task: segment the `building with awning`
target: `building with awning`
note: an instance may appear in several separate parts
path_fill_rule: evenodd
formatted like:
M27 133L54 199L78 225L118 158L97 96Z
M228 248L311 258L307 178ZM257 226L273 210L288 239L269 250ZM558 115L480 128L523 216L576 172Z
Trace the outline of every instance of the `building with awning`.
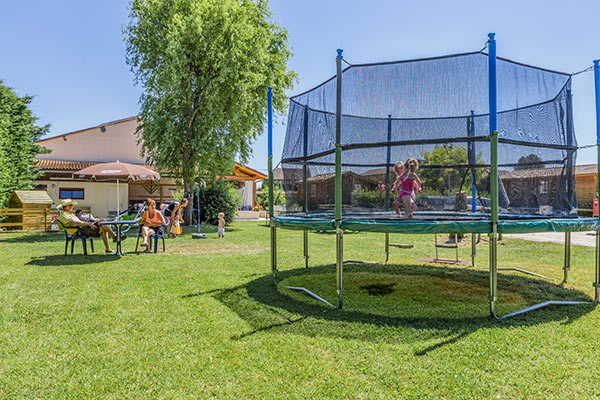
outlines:
M117 209L116 182L107 181L99 182L86 180L73 176L74 172L95 164L118 161L143 165L151 169L156 169L154 165L148 165L141 154L141 145L136 134L137 124L137 117L131 117L40 140L37 143L52 151L47 154L37 154L37 165L43 174L35 182L36 188L46 190L56 205L63 199L70 198L77 200L80 205L90 207L93 214L104 217ZM160 203L173 201L173 193L178 189L174 177L164 177L159 181L122 184L119 199L119 209L124 209L131 205L151 198ZM266 175L249 167L236 163L231 174L222 178L233 184L242 198L242 209L251 209L255 205L257 181L266 180Z

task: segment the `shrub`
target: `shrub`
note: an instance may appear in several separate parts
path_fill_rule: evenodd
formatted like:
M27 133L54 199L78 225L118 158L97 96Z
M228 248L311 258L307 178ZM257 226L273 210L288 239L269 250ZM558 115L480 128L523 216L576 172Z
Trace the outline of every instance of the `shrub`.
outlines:
M257 193L256 203L264 209L268 209L268 196L269 190L268 185L264 185L260 192ZM285 192L278 186L274 186L274 206L283 206L287 203Z
M200 210L200 220L209 224L216 224L218 220L218 213L223 211L225 220L228 224L232 222L241 203L241 198L229 183L218 181L199 189Z
M385 199L385 191L377 190L371 191L367 189L357 188L353 190L351 197L351 204L358 207L373 208L383 207Z

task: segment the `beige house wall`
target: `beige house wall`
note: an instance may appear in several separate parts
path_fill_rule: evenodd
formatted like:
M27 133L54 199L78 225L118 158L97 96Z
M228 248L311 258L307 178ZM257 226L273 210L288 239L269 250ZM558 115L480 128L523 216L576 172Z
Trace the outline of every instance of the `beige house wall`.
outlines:
M97 217L104 217L108 216L109 211L116 211L117 187L117 183L92 182L88 182L65 180L66 181L56 180L45 180L41 181L36 181L35 184L40 185L45 185L48 193L55 204L60 204L59 193L59 188L84 189L84 200L78 200L79 205L91 207L92 214ZM128 206L128 183L119 183L120 210L125 210Z
M39 159L108 162L118 161L130 163L145 163L144 159L140 154L141 146L137 144L137 137L135 133L137 126L137 118L133 118L117 121L91 128L39 141L39 144L53 151L47 154L39 154L35 157ZM101 132L103 126L105 131Z

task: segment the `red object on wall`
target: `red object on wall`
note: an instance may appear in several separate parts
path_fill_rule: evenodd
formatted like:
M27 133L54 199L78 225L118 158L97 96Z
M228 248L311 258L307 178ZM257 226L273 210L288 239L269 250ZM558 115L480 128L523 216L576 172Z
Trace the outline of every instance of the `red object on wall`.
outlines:
M598 199L594 199L593 202L593 216L597 217L599 214L599 201Z

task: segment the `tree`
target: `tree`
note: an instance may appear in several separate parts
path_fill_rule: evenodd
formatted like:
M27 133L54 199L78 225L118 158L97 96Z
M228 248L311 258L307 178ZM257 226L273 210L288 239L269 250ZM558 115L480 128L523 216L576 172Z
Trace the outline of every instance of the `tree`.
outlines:
M265 124L267 86L272 86L274 91L273 106L276 111L283 112L285 105L284 90L291 88L296 75L286 67L291 54L287 44L287 31L271 20L271 14L266 0L131 0L130 23L123 29L127 46L127 62L135 76L136 83L142 86L140 121L138 132L144 156L163 171L171 173L182 179L186 198L190 199L194 181L201 179L209 182L233 169L234 161L246 162L251 152L251 145ZM191 208L187 207L187 221L191 220Z
M515 166L515 170L532 169L541 168L545 168L540 157L532 153L527 156L520 157L518 160L518 166Z
M268 208L268 196L270 191L268 185L263 185L262 189L258 193L256 199L256 204L260 206L262 209L267 210ZM286 205L287 201L286 195L284 191L278 186L274 186L273 194L274 204L276 206L282 206Z
M461 146L437 146L430 152L423 152L423 165L448 166L448 168L424 168L419 170L418 174L423 182L423 188L425 193L433 193L443 195L454 195L463 188L470 193L471 172L471 168L462 167L458 168L454 166L468 164L468 152L466 148ZM483 170L480 168L476 168L476 182L481 182L483 175ZM481 162L479 158L475 162Z
M0 208L4 208L9 197L14 190L22 190L31 189L33 180L39 176L39 170L34 167L36 154L49 152L44 148L34 142L49 131L49 125L41 126L36 125L37 118L32 113L29 108L32 98L28 96L19 97L11 88L3 85L3 81L0 80Z

